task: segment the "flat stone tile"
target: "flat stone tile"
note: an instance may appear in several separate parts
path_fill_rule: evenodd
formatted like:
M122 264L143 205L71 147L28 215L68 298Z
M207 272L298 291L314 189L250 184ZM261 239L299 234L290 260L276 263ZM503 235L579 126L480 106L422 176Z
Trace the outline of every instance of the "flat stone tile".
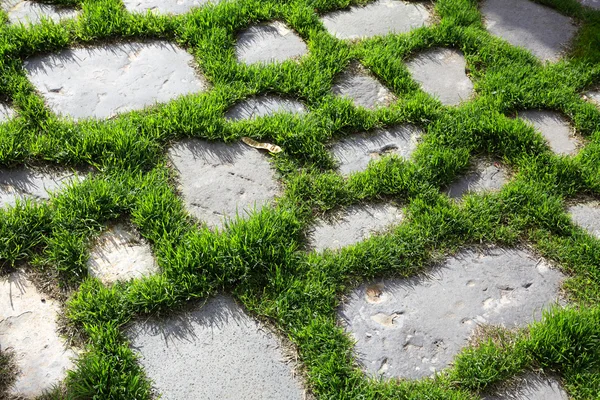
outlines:
M500 37L513 45L525 48L543 61L557 61L565 50L567 45L574 39L577 29L573 20L549 7L538 4L528 0L486 0L482 3L481 8L488 31L493 35Z
M460 198L465 194L471 192L479 193L486 191L496 191L501 189L504 184L508 181L508 174L504 167L498 163L485 160L478 160L472 170L450 185L446 191L449 197L454 198Z
M351 99L356 106L360 106L369 109L374 109L381 106L388 106L397 99L389 90L370 74L366 68L357 62L353 62L347 69L338 76L332 88L332 92L334 95Z
M132 347L140 357L140 362L149 378L153 381L156 390L164 400L195 399L212 399L216 400L237 399L260 400L303 399L305 394L302 383L294 372L295 362L283 352L287 345L274 335L271 331L249 316L230 297L218 296L201 307L162 321L145 321L136 323L128 332Z
M566 118L557 112L545 111L523 111L518 113L518 117L533 125L535 129L541 133L547 141L550 147L556 154L565 155L571 155L576 154L582 143L577 139L569 122Z
M255 208L257 210L271 202L279 191L274 172L265 154L242 143L229 144L191 139L179 142L169 150L169 156L179 174L179 179L184 201L189 212L211 227L223 227L223 220L235 217L236 212L242 217Z
M387 155L396 155L408 160L416 148L422 134L420 129L411 125L399 125L386 129L380 129L370 133L363 133L349 136L338 141L332 146L332 150L334 157L338 162L340 171L344 176L356 172L364 171L372 160L376 160Z
M483 400L569 400L569 397L558 380L554 377L541 376L530 372L512 381L510 387L504 388L500 390L495 394L483 397Z
M175 14L173 15L185 14L193 9L210 3L215 4L221 2L217 0L143 0L122 0L127 10L131 12L139 12L144 13L150 10L150 11L162 14Z
M160 103L166 102L180 96L207 90L208 82L194 70L194 59L189 53L175 45L162 41L152 42L136 42L81 48L68 49L55 54L32 58L25 62L25 68L29 78L54 112L77 119L88 118L107 118L123 112L140 109Z
M10 24L17 24L21 23L26 24L38 24L44 16L52 21L57 22L67 19L78 17L79 11L71 8L60 7L50 4L39 3L34 1L12 0L4 0L1 6L3 10L7 12Z
M6 104L2 103L0 103L0 123L5 122L11 119L15 116L15 111L11 107Z
M589 232L592 235L600 239L600 202L593 201L590 202L572 205L567 210L570 215L573 222Z
M358 39L367 38L379 35L386 35L392 33L406 33L413 29L426 25L430 17L429 11L422 4L393 0L378 0L363 6L353 6L348 9L332 12L324 15L321 20L326 29L333 35L341 39Z
M66 342L57 334L57 315L59 311L59 305L39 292L22 272L16 272L6 276L0 277L0 345L3 350L11 350L15 355L15 360L19 370L15 385L10 390L12 395L30 398L41 395L43 391L48 390L65 378L67 370L72 368L76 352L72 349L66 348Z
M232 120L252 119L260 117L270 116L277 113L305 114L307 111L305 105L299 101L274 95L263 95L248 98L232 106L225 114L225 119Z
M403 214L400 209L390 204L375 204L371 205L361 205L349 207L340 214L332 217L332 220L318 220L312 227L309 236L310 247L320 252L326 249L335 250L366 240L374 234L384 231L389 228L400 223L403 219Z
M98 238L92 249L88 263L88 269L91 276L96 277L106 284L110 284L117 281L124 281L158 273L158 266L154 258L150 245L135 231L121 223L112 226Z
M541 318L542 310L558 302L562 273L525 251L495 248L481 251L463 251L456 256L448 258L442 265L427 272L426 276L407 279L391 279L365 283L350 293L347 302L339 309L339 315L346 329L356 341L355 355L369 376L395 377L418 379L429 376L446 367L467 343L468 339L479 324L503 325L508 328L521 327Z
M308 48L301 37L283 23L279 21L272 21L268 23L251 26L238 35L235 50L238 61L248 64L262 63L281 62L291 59L296 59L308 53Z
M585 6L595 9L600 9L600 0L579 0L580 3Z
M600 91L591 91L584 94L584 99L588 100L595 104L599 109L600 107Z
M456 105L463 101L467 100L471 97L474 88L473 84L466 73L466 61L462 53L458 50L445 48L437 48L418 54L414 58L407 62L407 66L414 80L418 82L424 91L440 100L445 105Z

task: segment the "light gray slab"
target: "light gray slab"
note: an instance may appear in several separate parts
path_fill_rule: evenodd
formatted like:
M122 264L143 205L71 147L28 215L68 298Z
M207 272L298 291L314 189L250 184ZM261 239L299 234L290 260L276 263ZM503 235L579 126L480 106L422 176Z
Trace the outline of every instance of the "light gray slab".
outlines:
M455 105L470 98L473 92L473 84L466 73L466 61L462 53L458 50L445 48L435 48L419 54L407 62L407 66L414 80L418 82L424 91L437 98L445 105Z
M268 116L278 113L305 114L307 109L302 102L293 99L289 99L274 95L263 95L248 98L232 106L225 114L225 119L232 120L251 119Z
M13 109L9 106L6 104L0 102L0 123L5 122L9 120L14 117L15 113L14 109Z
M588 100L595 104L596 106L600 108L600 91L596 90L592 91L590 91L584 94L584 99Z
M594 201L590 202L573 205L568 208L568 212L570 215L573 222L589 232L592 235L600 239L600 202Z
M363 6L353 6L348 9L325 14L321 20L326 29L333 35L341 39L358 39L393 33L406 33L413 29L426 25L430 15L426 7L419 3L412 3L394 0L378 0Z
M58 22L65 19L78 17L79 11L71 8L60 7L50 4L39 3L34 1L12 0L3 0L1 5L3 10L7 12L11 24L17 24L21 23L26 24L36 24L40 22L43 17L47 18L55 22Z
M580 3L585 6L595 9L600 9L600 0L579 0Z
M67 49L59 53L33 58L25 62L25 68L29 78L54 112L77 119L86 118L107 118L119 113L143 108L168 101L179 96L200 92L207 89L208 83L201 75L194 70L195 65L193 57L180 47L164 41L134 42L83 48Z
M169 150L169 156L179 173L180 188L188 211L202 221L206 222L211 227L222 227L224 219L234 218L237 212L240 217L246 217L247 213L271 203L278 192L278 185L266 154L242 143L228 144L192 139L179 142Z
M248 64L262 63L281 62L290 59L296 59L308 53L308 48L302 39L295 32L280 21L271 21L269 23L254 25L243 31L238 35L235 50L238 61Z
M295 362L282 351L287 346L268 329L249 316L229 297L219 296L210 300L202 307L162 321L145 321L135 324L127 333L134 351L139 354L141 364L163 400L198 399L226 400L233 399L262 400L303 400L304 390L298 374L294 374Z
M332 94L351 99L356 106L360 106L369 109L374 109L378 107L383 107L388 106L397 99L389 90L370 74L366 68L357 62L352 62L348 68L337 77L332 88Z
M501 189L504 184L508 181L508 174L504 167L498 163L485 160L478 160L470 172L462 176L448 187L447 192L448 196L452 198L461 198L464 194L473 192L478 193L488 191L496 191Z
M552 8L538 4L528 0L486 0L482 2L481 8L488 31L493 35L500 37L513 45L525 48L543 61L557 61L575 36L577 29L572 19L559 13Z
M377 160L384 156L393 154L408 160L416 148L422 133L420 129L411 125L399 125L386 129L382 129L369 133L363 133L349 136L338 141L332 146L332 150L334 157L338 162L340 171L344 176L356 172L364 171L372 160Z
M547 141L550 147L555 153L563 155L571 155L576 154L581 144L574 134L574 131L569 122L564 116L556 112L530 110L532 111L523 111L518 113L518 117L530 123L538 131L542 134Z
M526 251L495 248L481 251L463 251L456 256L448 258L441 266L428 272L426 277L416 277L408 279L391 279L365 283L350 293L347 300L338 313L346 329L356 341L355 354L369 376L396 377L417 379L429 376L446 367L466 344L468 339L479 324L503 325L508 328L525 325L540 318L543 309L557 303L563 275Z
M512 382L509 387L501 389L497 394L486 396L482 400L569 400L569 397L558 380L554 377L547 377L532 373L528 373L519 377Z
M208 4L216 4L222 1L216 0L122 0L127 10L131 12L139 12L144 13L150 10L150 11L162 14L172 14L176 15L180 14L184 14L195 8Z
M362 205L349 207L337 216L331 216L331 220L320 219L311 227L311 231L309 237L310 246L319 252L326 249L335 250L354 244L367 239L372 235L383 231L401 222L403 218L403 214L400 209L390 204L375 204L371 205Z

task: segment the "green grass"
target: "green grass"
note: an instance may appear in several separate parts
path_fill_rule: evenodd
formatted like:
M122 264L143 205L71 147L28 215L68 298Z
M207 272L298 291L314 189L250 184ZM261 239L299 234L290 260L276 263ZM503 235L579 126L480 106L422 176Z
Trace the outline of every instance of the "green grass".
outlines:
M564 209L569 200L600 196L600 111L580 98L583 92L600 84L600 13L584 9L574 0L539 1L577 19L581 28L570 53L563 61L545 66L529 54L485 33L475 0L436 0L438 24L406 34L380 37L350 44L331 37L319 22L319 13L348 6L348 0L240 0L194 10L186 15L173 17L127 13L118 0L54 0L81 9L80 19L56 24L49 21L33 26L0 26L0 96L10 99L19 116L0 126L0 165L11 168L22 164L94 168L96 172L42 204L28 202L0 211L0 274L5 274L17 267L58 270L61 284L74 290L65 310L69 321L86 340L86 350L66 379L66 397L77 399L150 399L150 386L119 328L132 319L149 315L167 315L191 302L222 291L234 294L250 312L272 321L297 346L312 392L321 399L469 399L527 369L538 368L558 374L574 399L600 399L600 242L572 224ZM352 342L335 321L340 298L359 282L379 276L413 276L441 257L478 243L506 246L529 244L569 275L564 287L571 306L547 313L542 320L518 332L495 331L462 352L453 367L437 377L416 382L368 380L353 363ZM73 122L56 117L44 104L21 69L24 59L69 47L115 41L165 39L188 49L213 87L209 92L191 95L142 111L123 114L112 120ZM276 206L230 224L224 232L214 233L190 219L175 191L174 172L167 168L166 148L176 140L189 137L231 142L245 135L280 145L285 151L271 158L285 190ZM87 247L105 223L128 218L151 244L162 271L160 275L107 287L86 276ZM304 253L306 228L321 214L347 205L392 199L405 207L406 221L390 232L334 253ZM344 180L337 172L325 144L353 133L401 123L413 123L425 131L424 139L410 162L394 157L385 158ZM475 98L456 107L445 107L419 89L402 62L424 49L450 46L464 52L476 91ZM233 49L236 33L253 22L281 19L303 36L311 52L300 61L263 66L246 66L236 62ZM399 97L391 107L370 112L329 94L334 77L357 58ZM554 109L565 115L588 144L575 157L558 157L549 150L541 136L523 122L507 117L522 109ZM481 155L501 160L515 175L499 193L468 195L462 203L452 202L439 191L467 170L470 162ZM283 114L251 121L227 122L223 112L242 98L262 93L276 93L303 100L311 111L304 119Z
M16 365L14 361L14 357L12 353L0 349L0 397L5 398L5 396L8 396L8 392L11 386L15 382L15 377Z

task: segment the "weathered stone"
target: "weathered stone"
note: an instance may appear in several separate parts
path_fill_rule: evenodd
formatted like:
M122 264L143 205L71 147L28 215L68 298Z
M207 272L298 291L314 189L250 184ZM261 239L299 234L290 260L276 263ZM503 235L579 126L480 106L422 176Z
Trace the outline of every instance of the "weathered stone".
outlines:
M179 96L204 91L208 86L206 80L193 69L193 57L181 48L167 42L155 41L145 43L137 42L82 48L67 49L57 54L41 56L26 61L25 65L29 78L41 93L50 107L54 112L78 119L91 117L96 118L107 118L119 113L139 109L159 103L168 101Z
M133 231L123 224L115 224L100 236L91 252L88 263L88 267L90 275L99 279L105 284L109 284L119 280L124 281L150 275L158 272L158 266L153 256L152 251L149 245L138 233Z
M334 216L335 220L318 220L312 228L310 235L310 244L316 251L320 252L326 249L335 250L360 242L367 239L373 234L384 231L392 226L401 222L403 218L403 214L401 210L394 206L389 204L374 204L372 205L352 206L343 211L340 215Z
M278 186L266 156L259 151L241 143L228 144L191 139L179 142L169 150L169 156L179 173L182 194L189 212L212 227L222 227L224 219L234 218L237 212L242 217L255 208L259 209L272 201L278 192Z
M7 121L15 116L15 112L12 108L7 105L3 103L0 103L0 123Z
M563 155L571 155L576 153L581 144L574 134L573 129L566 118L557 112L545 111L523 111L518 113L518 117L528 122L533 125L535 129L541 133L547 141L550 147L555 153Z
M479 192L500 190L503 185L508 181L508 174L502 165L496 162L492 162L487 160L478 160L472 170L450 185L447 190L448 196L452 198L459 198L468 192Z
M78 17L79 12L71 8L59 7L51 4L41 3L35 1L19 0L7 0L2 2L1 8L6 12L7 12L10 23L15 24L29 24L27 23L35 24L39 23L44 17L56 22L66 19Z
M338 76L332 88L333 94L342 97L350 98L356 106L361 106L369 109L373 109L379 106L387 106L397 99L391 92L376 79L372 77L366 68L357 62L353 62L347 69Z
M594 201L591 202L573 205L568 208L568 211L574 223L586 230L592 235L600 239L600 202Z
M465 100L469 99L473 92L473 84L466 73L466 61L462 53L458 50L445 48L436 48L419 54L411 60L407 62L407 66L412 76L421 86L423 90L431 95L437 97L445 105L455 105Z
M139 354L141 364L162 399L213 399L217 400L234 399L262 400L303 399L304 393L302 383L293 372L295 365L294 360L281 351L287 346L268 329L249 316L230 297L218 296L199 308L162 321L139 321L127 333L131 340L131 347Z
M405 159L409 159L416 147L421 136L421 130L414 126L410 125L401 125L386 129L381 129L371 133L362 133L344 138L336 142L332 147L332 151L339 164L339 170L343 175L347 175L356 172L364 171L370 162L390 154L396 155Z
M595 9L600 9L600 0L579 0L580 3L585 6Z
M488 31L492 34L500 37L513 45L522 47L528 50L543 61L557 61L565 50L566 46L572 41L576 33L576 27L573 20L546 6L526 0L485 0L481 7Z
M356 355L369 375L376 376L418 379L445 368L466 344L468 339L479 324L503 325L508 328L525 325L540 318L542 310L557 302L563 275L543 261L522 250L506 250L497 248L479 251L464 251L453 257L448 258L440 267L427 272L427 276L404 279L391 279L367 283L360 286L351 293L339 313L344 324L356 341Z
M584 98L590 101L595 104L599 109L600 107L600 91L592 91L585 93Z
M195 8L211 3L219 3L219 0L143 0L122 0L127 10L131 12L140 12L144 13L150 11L162 14L184 14Z
M552 377L541 376L533 373L526 373L526 374L513 380L509 386L501 389L494 395L485 396L482 400L569 400L569 396L562 387L560 383L556 378Z
M322 21L326 29L333 35L341 39L358 39L393 33L406 33L413 29L426 25L430 16L428 10L422 4L393 0L379 0L363 6L353 6L348 9L332 12L323 16Z
M235 47L236 56L239 61L248 64L260 63L281 62L294 58L298 58L304 55L308 52L308 48L302 39L292 30L283 23L279 21L273 21L268 23L252 26L239 34L237 38L237 43Z
M76 356L75 351L66 348L65 341L58 335L56 322L59 305L54 301L39 293L22 272L16 272L0 278L0 345L3 350L11 350L15 355L15 360L19 370L15 385L10 390L13 395L31 398L41 395L45 391L50 389L64 379L67 370L73 367L72 359Z
M259 117L269 116L277 113L306 114L306 108L302 102L273 95L262 95L260 96L251 97L240 102L231 107L225 114L225 118L230 120L253 119Z

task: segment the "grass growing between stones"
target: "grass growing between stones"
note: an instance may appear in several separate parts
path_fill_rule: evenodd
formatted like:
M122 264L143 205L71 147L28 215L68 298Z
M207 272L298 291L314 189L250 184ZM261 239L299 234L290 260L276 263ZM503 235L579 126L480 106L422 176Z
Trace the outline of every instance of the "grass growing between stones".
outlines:
M14 361L14 357L12 353L8 352L5 350L0 350L0 396L8 396L8 390L13 383L15 378L16 365Z
M322 399L468 399L527 368L539 368L559 374L574 399L593 399L600 391L600 242L573 224L565 211L566 200L600 196L600 110L580 97L583 92L600 84L600 13L583 8L574 0L540 0L579 21L579 35L567 57L555 64L543 65L530 54L485 33L475 0L438 0L433 4L438 24L404 33L350 43L334 39L321 25L318 14L348 6L348 0L236 1L203 7L180 17L127 13L118 0L62 0L55 3L75 5L83 11L78 19L57 24L47 21L31 26L0 26L0 91L18 112L16 119L0 125L0 163L4 168L25 164L93 167L96 171L43 204L24 202L0 212L0 273L5 274L17 267L58 270L63 285L73 289L65 315L85 339L86 349L65 381L68 398L150 399L150 386L120 329L129 321L152 314L166 315L192 301L223 291L233 293L255 316L272 321L297 347L312 393ZM547 313L543 320L521 331L489 334L461 354L452 368L434 378L417 381L380 381L367 379L353 361L351 340L335 320L342 294L362 281L380 276L412 276L458 248L480 244L532 246L539 254L557 263L570 277L563 288L572 306ZM75 122L53 115L28 81L21 65L29 57L81 45L151 39L173 40L193 54L212 87L209 91L108 120ZM166 148L177 139L192 137L231 142L245 135L279 145L285 150L271 159L286 190L274 208L266 208L215 233L190 218L175 190L175 175L168 167ZM106 223L127 218L151 244L161 270L159 275L106 287L87 276L88 245ZM306 228L321 214L347 205L391 199L405 207L406 220L388 233L336 252L306 253ZM424 131L423 141L410 161L388 156L344 180L338 173L325 144L338 137L401 123L412 123ZM451 47L463 51L477 94L457 107L446 107L420 90L403 62L422 51L437 47ZM310 53L298 62L247 66L236 62L234 52L235 34L252 23L274 19L283 20L307 42ZM370 111L353 107L351 101L334 97L330 92L334 78L353 60L358 60L399 98L390 107ZM587 143L575 157L556 157L531 127L508 116L525 109L550 109L564 114ZM501 160L514 175L499 193L470 194L458 204L439 192L456 179L478 155ZM307 116L278 115L247 121L225 121L225 110L244 98L265 93L281 94L307 103Z

